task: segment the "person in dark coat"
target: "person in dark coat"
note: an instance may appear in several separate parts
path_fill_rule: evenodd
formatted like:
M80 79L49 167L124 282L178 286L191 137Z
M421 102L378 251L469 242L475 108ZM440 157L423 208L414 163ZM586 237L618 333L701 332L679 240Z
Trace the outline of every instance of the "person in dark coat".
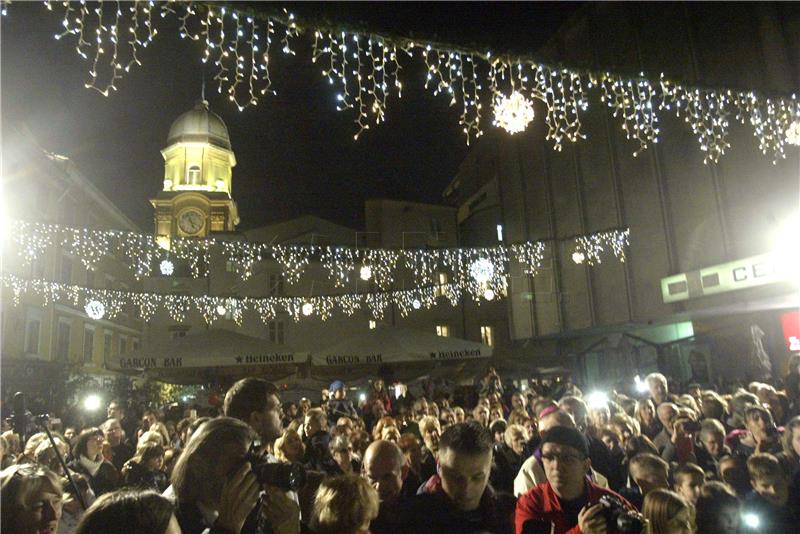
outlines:
M328 418L330 427L335 426L337 421L340 417L349 417L355 420L359 417L358 412L351 401L346 398L347 391L344 383L339 380L335 380L330 386L329 390L331 397L328 402Z
M102 452L102 447L104 439L104 434L99 428L93 427L82 431L76 440L73 449L73 460L68 464L68 468L81 474L87 478L92 489L96 496L115 490L119 487L120 479L119 472L112 463L104 459Z
M151 489L162 493L168 486L166 476L161 469L163 465L165 451L163 447L156 443L149 442L140 445L136 453L123 467L121 472L124 486L143 489Z

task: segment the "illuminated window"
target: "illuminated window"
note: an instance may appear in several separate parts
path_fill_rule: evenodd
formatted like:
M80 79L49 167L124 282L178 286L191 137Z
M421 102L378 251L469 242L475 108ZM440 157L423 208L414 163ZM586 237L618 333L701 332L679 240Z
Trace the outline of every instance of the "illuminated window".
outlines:
M437 284L435 288L435 296L438 297L445 296L445 292L444 287L448 282L448 277L446 273L442 272L436 272L436 280Z
M196 165L188 168L186 180L187 185L200 185L200 167Z
M376 321L374 320L370 320L369 323L369 329L375 329L377 325Z
M495 342L494 331L494 327L490 326L481 326L481 334L482 342L487 345L493 347Z
M450 330L448 325L436 325L436 333L438 336L445 337L449 337L450 335Z
M497 234L497 240L500 242L504 241L503 240L503 225L499 224L496 226Z

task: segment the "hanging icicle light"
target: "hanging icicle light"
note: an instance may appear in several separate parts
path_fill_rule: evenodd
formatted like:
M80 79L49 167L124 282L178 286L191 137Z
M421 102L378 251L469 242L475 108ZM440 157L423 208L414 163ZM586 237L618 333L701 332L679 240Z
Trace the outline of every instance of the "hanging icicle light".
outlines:
M800 146L800 119L793 122L786 130L786 142L791 145Z
M514 91L511 95L507 97L501 94L496 96L494 107L494 125L504 129L510 134L518 133L525 130L534 117L534 112L532 102L524 97L520 92Z

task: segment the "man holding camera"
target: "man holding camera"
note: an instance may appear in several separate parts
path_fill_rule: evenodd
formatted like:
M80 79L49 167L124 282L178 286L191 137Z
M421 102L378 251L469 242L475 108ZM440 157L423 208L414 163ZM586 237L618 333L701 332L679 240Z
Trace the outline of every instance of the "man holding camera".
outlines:
M542 444L542 462L547 481L536 486L520 497L517 503L515 518L515 534L536 534L540 533L565 534L614 534L619 532L615 522L608 519L620 513L625 514L635 509L615 492L600 487L590 481L587 476L591 463L587 441L581 432L574 428L555 426L544 434ZM616 509L600 502L603 497L612 503L618 503L628 511Z
M274 384L258 378L245 378L235 383L226 394L223 406L225 416L238 419L248 424L256 433L260 440L260 452L283 434L282 418L283 414L277 388ZM278 487L267 485L263 487L260 506L261 514L273 531L287 534L299 532L300 527L299 518L300 513L296 495L286 492ZM241 531L242 533L256 532L259 521L255 514L251 514ZM276 463L277 459L271 455L265 455L265 462Z

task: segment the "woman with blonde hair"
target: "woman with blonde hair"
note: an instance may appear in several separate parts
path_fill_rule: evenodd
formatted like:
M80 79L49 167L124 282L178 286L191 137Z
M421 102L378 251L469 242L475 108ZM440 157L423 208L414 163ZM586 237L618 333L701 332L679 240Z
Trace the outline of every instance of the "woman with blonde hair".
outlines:
M693 507L683 497L672 491L660 489L656 489L647 493L644 500L643 515L647 521L646 534L695 534Z
M0 519L0 531L18 534L38 534L42 532L56 533L62 513L63 493L61 482L57 474L45 467L33 464L18 464L9 467L0 472L0 505L2 512Z
M294 462L302 462L305 452L305 445L297 432L292 429L286 429L281 437L276 440L273 447L275 456L279 461L287 463Z
M641 434L645 435L652 440L662 429L662 427L656 416L656 410L653 401L649 399L643 399L638 402L635 409L635 419L639 422Z
M373 440L377 440L381 439L382 432L385 427L398 427L396 420L390 416L384 416L377 421L372 431L372 436Z
M317 490L310 526L312 531L316 534L368 534L370 523L377 517L379 508L379 500L377 492L363 477L354 474L333 477L324 479Z

